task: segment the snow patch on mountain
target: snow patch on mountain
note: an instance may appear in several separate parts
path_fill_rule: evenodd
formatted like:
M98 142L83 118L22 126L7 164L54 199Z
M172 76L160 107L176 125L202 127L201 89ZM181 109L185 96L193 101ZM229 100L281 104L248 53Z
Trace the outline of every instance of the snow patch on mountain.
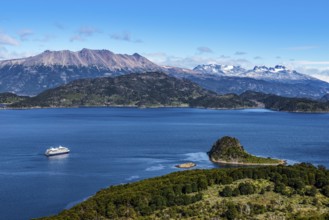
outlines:
M276 67L256 66L252 70L247 70L238 66L222 65L212 64L207 65L199 65L192 70L205 74L209 74L222 76L235 77L244 77L262 80L271 81L282 81L280 82L289 81L298 81L313 80L317 80L317 79L308 75L302 74L294 70L288 70L285 66L279 65L274 66Z
M212 64L208 64L210 65L199 65L193 69L195 71L201 73L218 75L223 76L237 76L247 71L239 66L225 65Z

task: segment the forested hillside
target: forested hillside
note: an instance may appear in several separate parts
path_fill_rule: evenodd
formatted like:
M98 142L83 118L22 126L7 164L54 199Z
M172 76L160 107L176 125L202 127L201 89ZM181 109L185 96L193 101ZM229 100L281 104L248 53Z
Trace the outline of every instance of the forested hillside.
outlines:
M145 180L134 183L110 187L101 191L86 201L55 216L43 218L42 219L169 219L276 219L311 219L329 219L329 171L322 166L318 167L303 163L298 165L290 166L274 166L251 168L236 168L186 171L173 173L165 176Z

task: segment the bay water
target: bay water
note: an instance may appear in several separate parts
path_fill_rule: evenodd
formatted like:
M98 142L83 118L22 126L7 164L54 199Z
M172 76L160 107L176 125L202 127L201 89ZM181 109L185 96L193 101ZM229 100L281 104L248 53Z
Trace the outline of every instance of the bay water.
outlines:
M28 219L55 214L86 199L101 189L116 184L120 184L166 174L180 170L174 165L190 161L197 163L196 169L224 168L210 162L206 153L218 138L227 135L237 137L248 152L260 156L284 159L290 164L301 162L307 162L317 165L323 165L329 168L329 114L311 114L276 112L262 109L244 110L215 110L184 108L139 109L135 108L70 108L62 109L0 110L0 219ZM71 154L51 157L44 156L45 150L51 146L55 147L60 145L70 148Z

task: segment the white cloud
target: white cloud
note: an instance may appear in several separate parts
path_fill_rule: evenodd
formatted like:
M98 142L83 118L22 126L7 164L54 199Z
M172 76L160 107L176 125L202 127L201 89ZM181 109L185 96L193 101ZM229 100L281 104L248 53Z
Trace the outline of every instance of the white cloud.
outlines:
M299 60L293 62L300 65L329 65L329 61L314 61L302 60L298 61Z
M78 41L82 41L86 40L79 35L75 35L70 38L70 42Z
M32 30L28 29L23 29L19 31L18 31L17 35L18 34L20 38L20 40L24 41L28 40L29 36L33 35L34 34Z
M131 41L131 34L128 32L123 32L121 33L115 33L110 36L112 39L119 40L127 41Z
M26 52L20 53L22 52L8 51L5 47L1 47L0 45L0 60L14 59L26 57L30 56L35 55L35 52Z
M219 57L223 59L227 59L232 58L230 56L222 55Z
M6 58L6 54L8 53L7 49L4 47L0 47L0 59L5 59Z
M75 32L78 34L73 35L70 39L71 42L78 41L85 41L87 37L91 37L92 36L96 33L100 33L102 32L98 29L94 27L90 26L82 26Z
M200 56L199 55L193 56L181 57L165 54L167 53L158 52L156 53L152 53L142 54L145 56L153 62L157 63L158 65L167 66L172 66L192 69L198 65L203 64L216 64L235 65L239 65L243 64L244 66L253 67L252 63L249 61L245 59L234 59L224 56L216 57L212 58Z
M0 31L0 44L14 46L18 46L20 44L19 41L18 41L14 38L4 33L1 33Z
M197 48L198 53L202 54L203 53L213 53L213 50L208 47L202 46L201 46Z
M313 77L329 82L329 61L319 61L299 60L291 60L293 61L283 63L283 65L287 66L290 69L295 70L301 73L313 76Z
M126 31L124 31L120 33L114 33L110 35L110 37L111 39L124 41L137 43L141 43L144 42L140 39L136 39L138 40L133 39L130 32Z
M236 51L234 55L240 56L241 55L246 55L248 53L240 51Z
M65 28L66 27L62 24L58 22L55 22L54 25L55 27L61 30L64 30Z
M313 74L310 76L312 76L319 79L324 81L329 82L329 75L317 74Z
M100 32L97 28L90 26L83 26L79 28L78 33L79 35L84 36L91 36L95 33L99 33Z
M48 42L53 39L57 37L56 36L51 34L47 34L45 35L41 38L34 39L36 40L34 41L43 42Z

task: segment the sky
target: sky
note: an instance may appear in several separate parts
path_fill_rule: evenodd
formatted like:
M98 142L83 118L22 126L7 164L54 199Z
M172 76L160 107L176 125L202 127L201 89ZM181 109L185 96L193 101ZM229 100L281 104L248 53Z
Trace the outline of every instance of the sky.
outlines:
M132 54L136 52L146 57L157 64L189 68L193 68L198 65L214 63L229 65L239 65L245 68L251 68L256 65L274 66L278 64L329 81L329 0L192 0L79 0L11 0L1 2L0 25L0 60L25 57L35 55L47 50L67 50L78 51L84 48L95 49L107 49L115 53Z

